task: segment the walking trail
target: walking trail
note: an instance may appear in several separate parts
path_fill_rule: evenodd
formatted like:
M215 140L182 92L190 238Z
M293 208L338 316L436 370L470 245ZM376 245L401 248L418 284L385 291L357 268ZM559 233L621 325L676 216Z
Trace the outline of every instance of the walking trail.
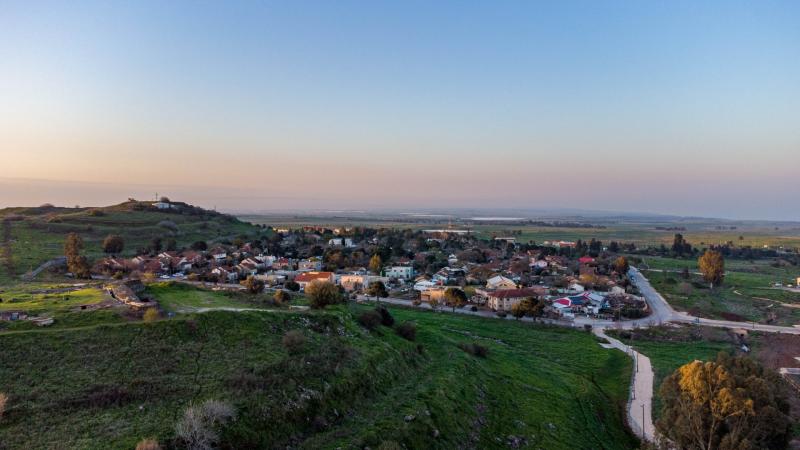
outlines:
M633 379L629 396L627 418L631 429L641 438L649 442L655 442L655 428L652 419L652 403L654 375L650 359L646 356L636 351L631 347L624 344L618 340L607 336L603 328L594 328L593 332L596 336L609 342L608 346L624 352L634 360Z

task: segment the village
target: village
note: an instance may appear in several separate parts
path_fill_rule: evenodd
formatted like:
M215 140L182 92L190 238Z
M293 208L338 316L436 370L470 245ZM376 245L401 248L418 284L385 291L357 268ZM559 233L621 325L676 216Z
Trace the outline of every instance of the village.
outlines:
M446 306L493 312L501 318L508 314L567 320L580 316L608 320L636 319L649 315L647 304L627 277L628 262L594 239L589 243L565 241L546 242L542 245L516 243L515 238L497 237L491 240L479 239L460 230L395 230L387 229L305 227L296 229L269 229L260 240L247 240L244 236L210 245L197 241L190 248L163 250L156 245L141 250L133 257L109 256L97 261L91 270L95 278L115 280L169 280L211 283L218 286L236 286L250 278L263 282L269 288L303 292L311 282L330 282L354 300L369 292L372 285L379 283L386 291L385 297L410 301L417 306L424 302L434 309ZM620 248L616 242L609 247Z

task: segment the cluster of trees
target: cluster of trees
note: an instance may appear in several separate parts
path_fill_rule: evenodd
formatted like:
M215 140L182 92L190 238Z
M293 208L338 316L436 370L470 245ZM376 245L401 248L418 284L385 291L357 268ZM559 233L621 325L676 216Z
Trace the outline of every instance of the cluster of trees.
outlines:
M519 319L526 316L531 317L535 320L543 315L546 303L543 299L539 298L528 297L512 307L511 314L517 319Z
M694 361L679 368L663 382L660 391L663 407L656 426L669 442L662 443L665 448L708 450L786 449L791 435L792 421L790 420L785 383L775 372L766 370L751 359L720 354L715 361L708 362Z

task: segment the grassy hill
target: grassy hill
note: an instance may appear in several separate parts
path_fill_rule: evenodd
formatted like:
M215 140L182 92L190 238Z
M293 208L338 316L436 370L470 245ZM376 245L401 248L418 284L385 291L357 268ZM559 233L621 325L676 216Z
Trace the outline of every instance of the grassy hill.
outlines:
M410 448L488 448L611 449L633 448L638 444L622 424L631 368L630 360L620 352L601 348L590 334L574 330L397 308L391 310L398 322L414 321L418 328L416 342L405 340L385 326L369 333L352 318L368 306L335 307L324 312L299 312L282 309L242 312L219 311L194 315L184 314L154 323L128 322L74 328L0 334L0 386L10 396L9 409L0 424L0 440L7 448L34 448L131 449L139 439L152 436L173 449L175 423L190 402L214 398L232 403L238 411L237 420L222 431L223 448L358 448L397 444ZM302 352L289 354L281 342L288 330L299 330L308 340ZM459 345L476 342L489 348L483 359L462 351Z
M84 240L88 257L97 257L102 254L101 247L102 240L109 234L122 235L125 241L125 254L132 254L138 248L148 245L153 238L176 239L178 246L188 245L198 240L216 240L257 233L258 228L233 217L182 203L175 203L179 208L168 210L159 210L152 206L152 202L128 201L119 205L97 208L65 208L49 206L30 208L8 208L0 210L0 284L5 283L34 268L46 260L62 255L65 236L72 231L78 233Z

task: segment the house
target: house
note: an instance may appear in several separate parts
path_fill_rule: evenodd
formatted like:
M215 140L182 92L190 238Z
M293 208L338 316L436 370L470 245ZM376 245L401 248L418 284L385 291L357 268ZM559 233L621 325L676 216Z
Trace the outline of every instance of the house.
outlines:
M163 202L159 201L154 203L153 206L161 210L166 210L176 208L176 206L168 202Z
M310 271L308 272L304 272L297 275L294 280L296 282L300 285L300 289L304 291L308 284L315 281L328 282L335 283L335 276L333 272L328 272Z
M321 270L322 266L322 260L318 257L311 257L313 258L304 259L298 262L298 270L303 271L317 271Z
M512 280L506 277L500 275L496 275L496 276L489 278L486 283L486 288L494 290L501 289L513 289L517 287L517 284Z
M258 274L259 266L258 264L253 262L252 258L248 258L237 264L236 268L241 275L246 278L246 277L251 275L254 276Z
M388 278L373 275L353 273L354 274L344 274L339 277L338 282L346 291L351 291L365 289L372 283L376 281L380 281L386 283L388 282Z
M222 282L236 282L238 279L238 272L234 269L230 267L215 267L210 273L215 276Z
M215 247L209 251L209 253L212 257L214 259L218 262L219 262L226 259L228 255L227 256L227 252L224 248L220 247Z
M583 256L578 259L578 262L581 264L587 264L592 263L596 260L595 259L589 256Z
M513 307L524 299L530 297L537 297L545 294L545 289L542 287L531 287L529 288L511 289L495 290L497 291L486 292L487 298L487 304L491 309L496 310L510 311Z
M558 298L552 302L552 307L560 314L569 317L574 317L574 313L598 314L600 310L607 305L605 297L596 293L591 293L585 292L584 294Z
M443 302L445 294L447 288L443 286L436 286L421 292L420 297L422 301L434 301Z
M449 265L453 265L457 264L459 260L455 254L450 254L448 257L448 263Z
M585 290L584 286L578 283L573 283L568 286L568 290L572 292L581 293L583 293Z
M438 286L438 284L432 281L427 279L423 279L416 282L415 283L413 289L420 292L423 292Z
M391 266L393 267L388 267L384 270L384 274L386 277L407 280L413 279L415 274L412 266Z
M274 261L272 265L273 270L274 269L291 269L293 265L291 260L287 258L283 257L281 257Z
M328 241L328 246L338 247L342 247L351 248L355 247L354 241L350 238L333 238Z

